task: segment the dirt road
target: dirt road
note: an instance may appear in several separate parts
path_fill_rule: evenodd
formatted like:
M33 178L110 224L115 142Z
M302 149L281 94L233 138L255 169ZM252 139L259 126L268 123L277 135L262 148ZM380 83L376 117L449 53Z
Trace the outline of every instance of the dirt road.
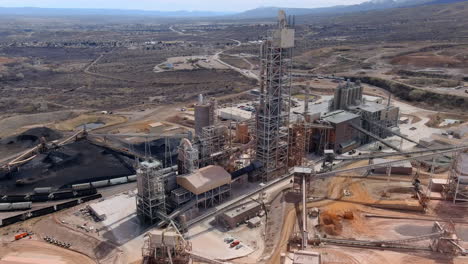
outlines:
M53 245L45 242L26 239L18 241L15 241L11 243L2 243L0 247L0 262L5 261L9 263L8 261L20 263L40 263L63 264L94 264L98 262L80 253Z

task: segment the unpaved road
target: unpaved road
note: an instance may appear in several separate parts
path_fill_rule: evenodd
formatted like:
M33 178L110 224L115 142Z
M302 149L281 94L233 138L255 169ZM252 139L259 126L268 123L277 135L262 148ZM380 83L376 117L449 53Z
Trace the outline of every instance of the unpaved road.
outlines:
M77 252L59 247L45 242L34 240L24 239L22 240L16 241L9 243L2 243L0 247L0 262L5 261L9 263L8 261L12 261L11 263L23 263L22 260L26 263L40 263L63 264L94 264L98 262L86 256Z

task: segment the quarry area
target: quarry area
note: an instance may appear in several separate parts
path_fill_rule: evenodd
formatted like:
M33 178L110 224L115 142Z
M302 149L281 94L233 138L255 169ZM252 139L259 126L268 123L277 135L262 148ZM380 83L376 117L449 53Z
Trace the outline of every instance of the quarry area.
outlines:
M17 35L14 44L0 40L0 177L0 264L67 263L177 264L196 263L283 264L468 263L468 43L461 41L446 42L415 39L396 42L375 41L357 42L357 29L350 30L348 42L332 38L341 28L301 26L280 10L277 20L266 24L160 24L155 30L148 28L120 42L106 41L112 36L94 35L96 45L64 38L53 45L47 42L48 31L37 32L43 41L30 42L26 36Z

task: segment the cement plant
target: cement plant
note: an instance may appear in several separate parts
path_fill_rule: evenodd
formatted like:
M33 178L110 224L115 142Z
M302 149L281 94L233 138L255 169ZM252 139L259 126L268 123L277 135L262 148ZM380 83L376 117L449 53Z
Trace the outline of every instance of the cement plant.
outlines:
M62 77L84 83L50 92L46 83L25 85L26 89L42 90L37 97L38 107L32 112L6 105L0 125L0 264L27 263L134 263L157 264L216 263L291 263L468 263L468 136L467 95L459 92L468 87L467 68L448 66L447 72L406 64L390 69L389 59L400 45L398 56L412 56L408 50L416 48L425 56L433 51L421 40L382 43L385 49L363 59L366 65L338 68L357 59L346 53L353 45L361 47L353 56L370 52L369 41L360 44L361 39L333 39L334 51L322 44L334 37L320 35L327 27L315 28L280 9L273 21L229 25L213 20L212 24L184 23L154 26L161 39L133 40L95 49L93 59L68 65L66 72L71 76L77 66L82 77ZM26 51L2 64L1 58L16 50L42 42L8 42L6 38L0 48L0 73L17 60L26 63ZM460 89L421 88L407 82L417 74L418 78L453 80L458 75ZM467 44L461 40L455 44L432 44L438 56L454 56L468 64ZM148 57L151 74L135 63L128 67L133 73L124 72L125 63L112 61L123 57L132 62L134 50L143 50L138 60ZM58 55L45 55L32 64L38 77L48 59ZM5 80L0 92L23 91L11 79ZM62 49L78 50L83 48L48 44L33 50ZM34 105L26 93L17 95L18 105ZM321 63L310 71L299 65L308 60ZM115 82L123 87L108 88L111 95L101 93L101 88ZM166 53L164 60L152 59L154 50ZM134 35L143 38L146 31L132 31ZM144 84L150 74L161 77ZM116 67L123 70L117 76L110 73ZM57 31L57 38L66 37L65 31ZM49 77L49 86L58 85ZM123 26L120 34L131 27ZM81 101L78 106L70 98Z

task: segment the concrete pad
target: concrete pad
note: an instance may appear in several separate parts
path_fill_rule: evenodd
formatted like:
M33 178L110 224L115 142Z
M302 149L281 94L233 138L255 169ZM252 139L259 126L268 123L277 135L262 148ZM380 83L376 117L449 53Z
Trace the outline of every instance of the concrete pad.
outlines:
M199 225L190 229L187 235L188 240L192 243L192 251L196 253L211 259L228 260L243 257L250 254L255 251L247 245L243 243L243 241L234 236L231 236L235 239L240 241L243 247L239 249L232 248L223 240L227 237L231 237L228 235L220 232L210 231L211 228L204 225Z
M123 244L137 237L144 231L136 214L136 190L126 193L122 193L98 202L92 204L93 209L99 214L103 214L107 217L101 222L107 231L111 233L104 233L103 236L120 244Z

